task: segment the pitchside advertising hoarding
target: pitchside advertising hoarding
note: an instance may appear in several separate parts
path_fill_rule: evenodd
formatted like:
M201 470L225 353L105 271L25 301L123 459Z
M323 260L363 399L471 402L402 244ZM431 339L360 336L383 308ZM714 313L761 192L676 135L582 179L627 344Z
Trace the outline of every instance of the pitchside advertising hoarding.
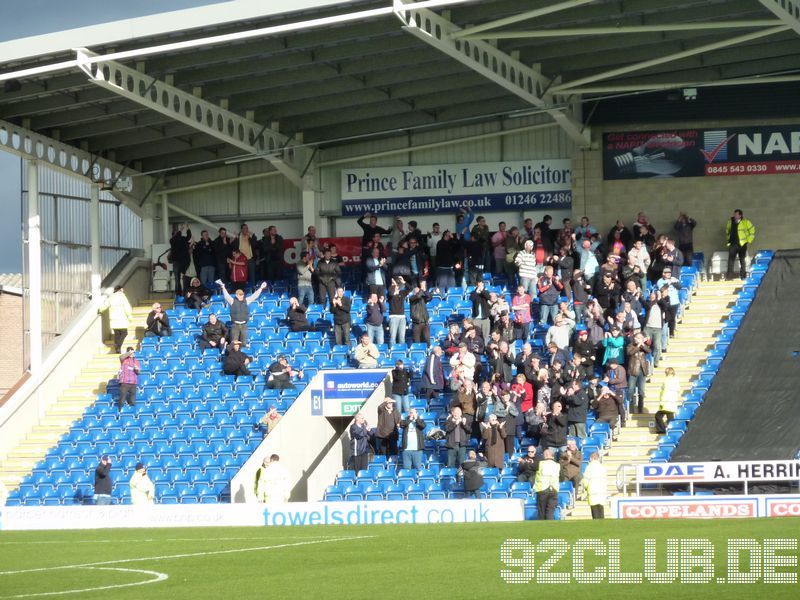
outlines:
M642 519L697 518L701 519L771 517L800 517L800 495L786 495L684 496L659 497L645 496L622 498L612 498L611 516L622 519Z
M605 180L652 178L751 175L782 174L800 174L800 125L785 126L734 127L713 129L690 129L635 132L613 132L603 134L603 167Z
M376 389L385 380L388 369L355 369L339 371L322 371L322 389L311 389L311 415L330 417L351 416L358 412L361 407Z
M402 215L443 212L454 213L463 208L470 208L476 211L571 209L571 161L567 159L521 161L358 169L344 169L341 174L342 216L358 216L368 213L379 215Z
M259 527L321 525L404 524L461 523L523 521L524 517L523 502L517 499L496 500L336 502L305 502L278 504L155 505L147 506L120 505L106 506L42 507L12 507L0 508L0 530L38 530L118 528L247 526Z
M637 484L653 483L716 483L723 484L745 482L784 481L800 481L800 460L786 460L782 461L743 461L676 463L657 463L637 465Z

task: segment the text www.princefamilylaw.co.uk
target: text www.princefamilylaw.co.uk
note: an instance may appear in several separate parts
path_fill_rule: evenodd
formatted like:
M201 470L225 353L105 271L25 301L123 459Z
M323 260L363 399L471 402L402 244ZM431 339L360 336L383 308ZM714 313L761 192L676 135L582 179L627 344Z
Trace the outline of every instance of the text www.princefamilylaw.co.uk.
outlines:
M798 584L798 539L728 539L725 543L716 545L707 539L645 539L641 549L643 561L638 572L628 568L623 570L620 539L581 539L571 542L556 538L534 541L523 539L506 539L500 547L501 577L505 582L515 584L535 583L546 584L564 584L573 583L592 584L603 583L612 584L667 583L696 584ZM717 565L718 559L724 559L725 569Z

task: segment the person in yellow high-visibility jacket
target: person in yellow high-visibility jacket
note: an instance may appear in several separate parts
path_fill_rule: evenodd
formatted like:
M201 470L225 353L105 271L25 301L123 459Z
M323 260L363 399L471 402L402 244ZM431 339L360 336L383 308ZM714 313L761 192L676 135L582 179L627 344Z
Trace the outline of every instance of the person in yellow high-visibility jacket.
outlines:
M678 404L680 400L681 388L680 382L673 368L670 367L665 370L665 379L660 392L660 402L659 409L655 416L655 424L657 432L662 434L666 432L666 425L673 419L678 408Z
M727 279L733 278L733 267L735 258L738 256L740 265L740 278L744 279L746 276L746 266L745 262L748 246L754 240L755 232L755 227L751 221L743 217L743 213L741 209L736 209L726 225L726 239L729 252L727 270Z
M553 520L555 517L555 509L557 505L558 493L560 485L560 466L554 459L554 452L550 449L545 449L543 455L543 459L539 464L536 475L534 485L534 490L537 496L538 519L543 520Z
M585 470L583 476L583 484L587 494L587 499L590 506L593 519L604 519L604 510L607 499L607 472L600 460L600 456L598 452L593 452L590 456L590 461Z

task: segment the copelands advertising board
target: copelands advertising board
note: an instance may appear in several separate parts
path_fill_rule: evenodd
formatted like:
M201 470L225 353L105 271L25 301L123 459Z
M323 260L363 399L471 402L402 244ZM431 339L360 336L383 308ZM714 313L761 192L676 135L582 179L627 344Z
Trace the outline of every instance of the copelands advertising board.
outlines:
M800 516L800 496L792 493L782 495L736 495L726 496L708 495L686 496L665 496L661 497L647 496L617 497L611 499L611 517L623 519L651 519L690 518L709 519Z
M682 177L785 174L800 174L800 125L785 126L736 127L713 129L690 129L635 132L612 132L603 134L603 167L605 180Z
M357 169L343 169L341 173L342 216L358 216L368 213L379 215L401 215L442 212L455 212L463 208L470 208L476 211L570 209L572 197L571 188L571 161L567 159L523 161Z

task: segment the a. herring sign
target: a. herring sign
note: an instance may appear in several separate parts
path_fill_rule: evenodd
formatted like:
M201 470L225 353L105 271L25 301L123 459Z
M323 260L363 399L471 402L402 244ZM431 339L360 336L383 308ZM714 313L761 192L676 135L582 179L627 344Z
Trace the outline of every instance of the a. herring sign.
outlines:
M569 159L520 161L360 169L343 169L341 173L342 215L349 216L372 214L397 215L456 211L463 208L470 208L479 211L557 209L571 209L571 163Z

